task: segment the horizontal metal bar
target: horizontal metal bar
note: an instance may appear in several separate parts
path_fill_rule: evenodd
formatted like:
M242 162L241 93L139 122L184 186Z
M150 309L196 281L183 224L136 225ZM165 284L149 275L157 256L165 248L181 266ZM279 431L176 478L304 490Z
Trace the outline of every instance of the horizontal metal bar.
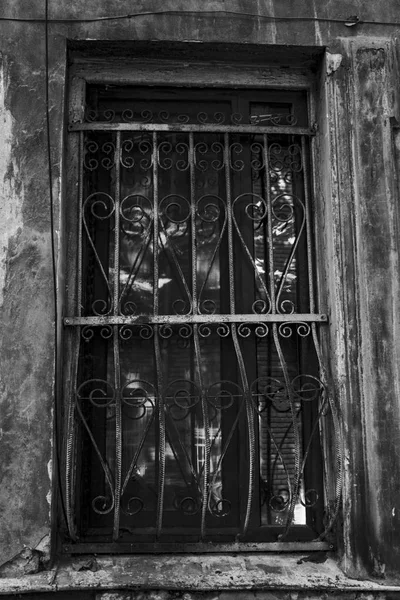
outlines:
M290 323L313 322L327 322L328 318L326 314L214 314L210 315L157 315L107 316L73 317L64 317L64 326L93 326L116 325L167 324L172 325L195 324L242 323Z
M229 543L136 543L123 542L117 543L89 543L67 544L63 544L63 552L69 554L78 554L87 553L91 554L126 553L159 553L163 552L206 553L262 552L301 552L331 550L332 546L329 543L321 541L322 542L293 542L239 543L235 542Z
M162 124L133 122L128 123L122 122L86 122L84 123L73 123L69 125L69 131L127 131L170 132L190 132L213 133L229 133L273 134L296 135L303 135L310 136L315 135L315 131L309 128L290 126L265 126L245 124L241 125L208 124L198 124L160 123Z

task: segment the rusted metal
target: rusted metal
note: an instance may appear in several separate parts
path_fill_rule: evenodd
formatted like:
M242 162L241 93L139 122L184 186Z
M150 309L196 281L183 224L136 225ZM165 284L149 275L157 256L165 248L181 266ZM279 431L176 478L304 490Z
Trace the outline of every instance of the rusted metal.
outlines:
M103 316L80 317L64 317L64 326L88 325L93 326L101 326L107 324L117 325L154 324L167 324L176 325L186 323L200 324L205 323L256 323L260 322L265 323L290 323L313 322L327 322L328 318L326 314L261 314L219 314L203 315L199 314L195 315L190 314L186 315L137 315L110 317Z
M164 123L158 124L137 122L125 123L92 122L90 123L83 122L70 124L68 128L70 132L83 131L115 131L156 132L209 133L222 133L220 134L230 133L267 134L297 135L314 136L316 131L310 128L291 126L287 127L283 126L243 125L227 125L209 124L205 125L195 124Z
M79 334L75 345L76 385L67 400L71 416L67 442L69 450L67 487L70 535L75 541L73 506L77 492L71 473L79 426L85 434L98 474L93 476L93 495L85 500L88 514L95 513L96 529L112 515L113 542L127 548L120 538L121 530L134 526L133 538L145 548L160 549L166 534L189 539L197 530L200 542L213 539L219 549L217 531L229 532L232 518L239 522L235 535L275 538L270 526L278 526L282 539L297 530L298 518L305 527L316 502L322 507L320 475L313 474L316 484L304 479L311 439L305 439L305 452L301 438L308 403L315 405L313 425L307 426L311 438L319 435L318 424L327 410L325 385L318 379L321 366L304 368L298 358L304 339L312 340L304 365L320 359L316 326L327 322L327 315L315 311L313 261L307 142L310 129L275 124L270 126L213 123L93 122L72 125L81 138L78 252L78 293L76 314L65 317L64 324ZM228 548L264 549L268 544L231 543ZM179 344L188 349L180 366L173 344ZM170 528L174 511L188 526ZM231 462L235 452L246 457L238 466ZM264 526L254 534L256 521ZM234 504L240 489L240 507Z

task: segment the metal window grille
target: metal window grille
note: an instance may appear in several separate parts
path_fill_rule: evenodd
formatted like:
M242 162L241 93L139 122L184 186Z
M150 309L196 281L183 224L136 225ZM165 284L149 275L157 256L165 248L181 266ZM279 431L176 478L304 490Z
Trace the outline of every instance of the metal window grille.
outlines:
M324 379L318 340L319 328L328 318L317 310L312 208L310 194L310 128L298 126L290 108L271 114L266 101L248 102L245 115L232 113L229 101L211 115L191 109L181 114L149 109L143 101L140 110L107 108L101 112L88 111L85 122L70 125L71 135L79 135L78 180L77 291L76 312L64 319L72 349L66 401L66 472L65 487L69 537L78 549L89 543L99 552L107 541L116 549L207 547L230 544L232 548L280 542L322 539L337 513L338 497L331 506L323 475L324 421L331 420L337 428L336 414Z

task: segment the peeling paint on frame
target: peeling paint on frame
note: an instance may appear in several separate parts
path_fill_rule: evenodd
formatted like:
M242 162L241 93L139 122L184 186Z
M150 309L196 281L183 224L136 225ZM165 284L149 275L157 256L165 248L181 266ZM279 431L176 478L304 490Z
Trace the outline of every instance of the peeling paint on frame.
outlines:
M6 97L8 84L7 69L7 62L4 55L0 54L0 123L1 133L0 156L0 269L0 307L3 303L3 294L6 277L7 261L7 252L9 240L19 232L22 225L22 217L20 197L16 189L19 185L18 167L13 157L12 141L13 127L13 118L10 111L6 108Z

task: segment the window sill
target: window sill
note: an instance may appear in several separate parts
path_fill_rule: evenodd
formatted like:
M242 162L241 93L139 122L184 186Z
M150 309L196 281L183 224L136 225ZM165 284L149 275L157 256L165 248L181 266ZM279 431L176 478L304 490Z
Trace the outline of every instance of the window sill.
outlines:
M50 592L66 590L108 590L113 589L210 591L263 590L310 590L376 592L390 591L400 593L400 586L389 585L372 581L350 579L344 575L333 558L329 558L323 563L306 562L298 564L299 559L304 557L307 553L278 555L258 554L225 555L125 556L81 556L77 558L64 558L51 570L29 575L0 579L0 595L29 592Z

